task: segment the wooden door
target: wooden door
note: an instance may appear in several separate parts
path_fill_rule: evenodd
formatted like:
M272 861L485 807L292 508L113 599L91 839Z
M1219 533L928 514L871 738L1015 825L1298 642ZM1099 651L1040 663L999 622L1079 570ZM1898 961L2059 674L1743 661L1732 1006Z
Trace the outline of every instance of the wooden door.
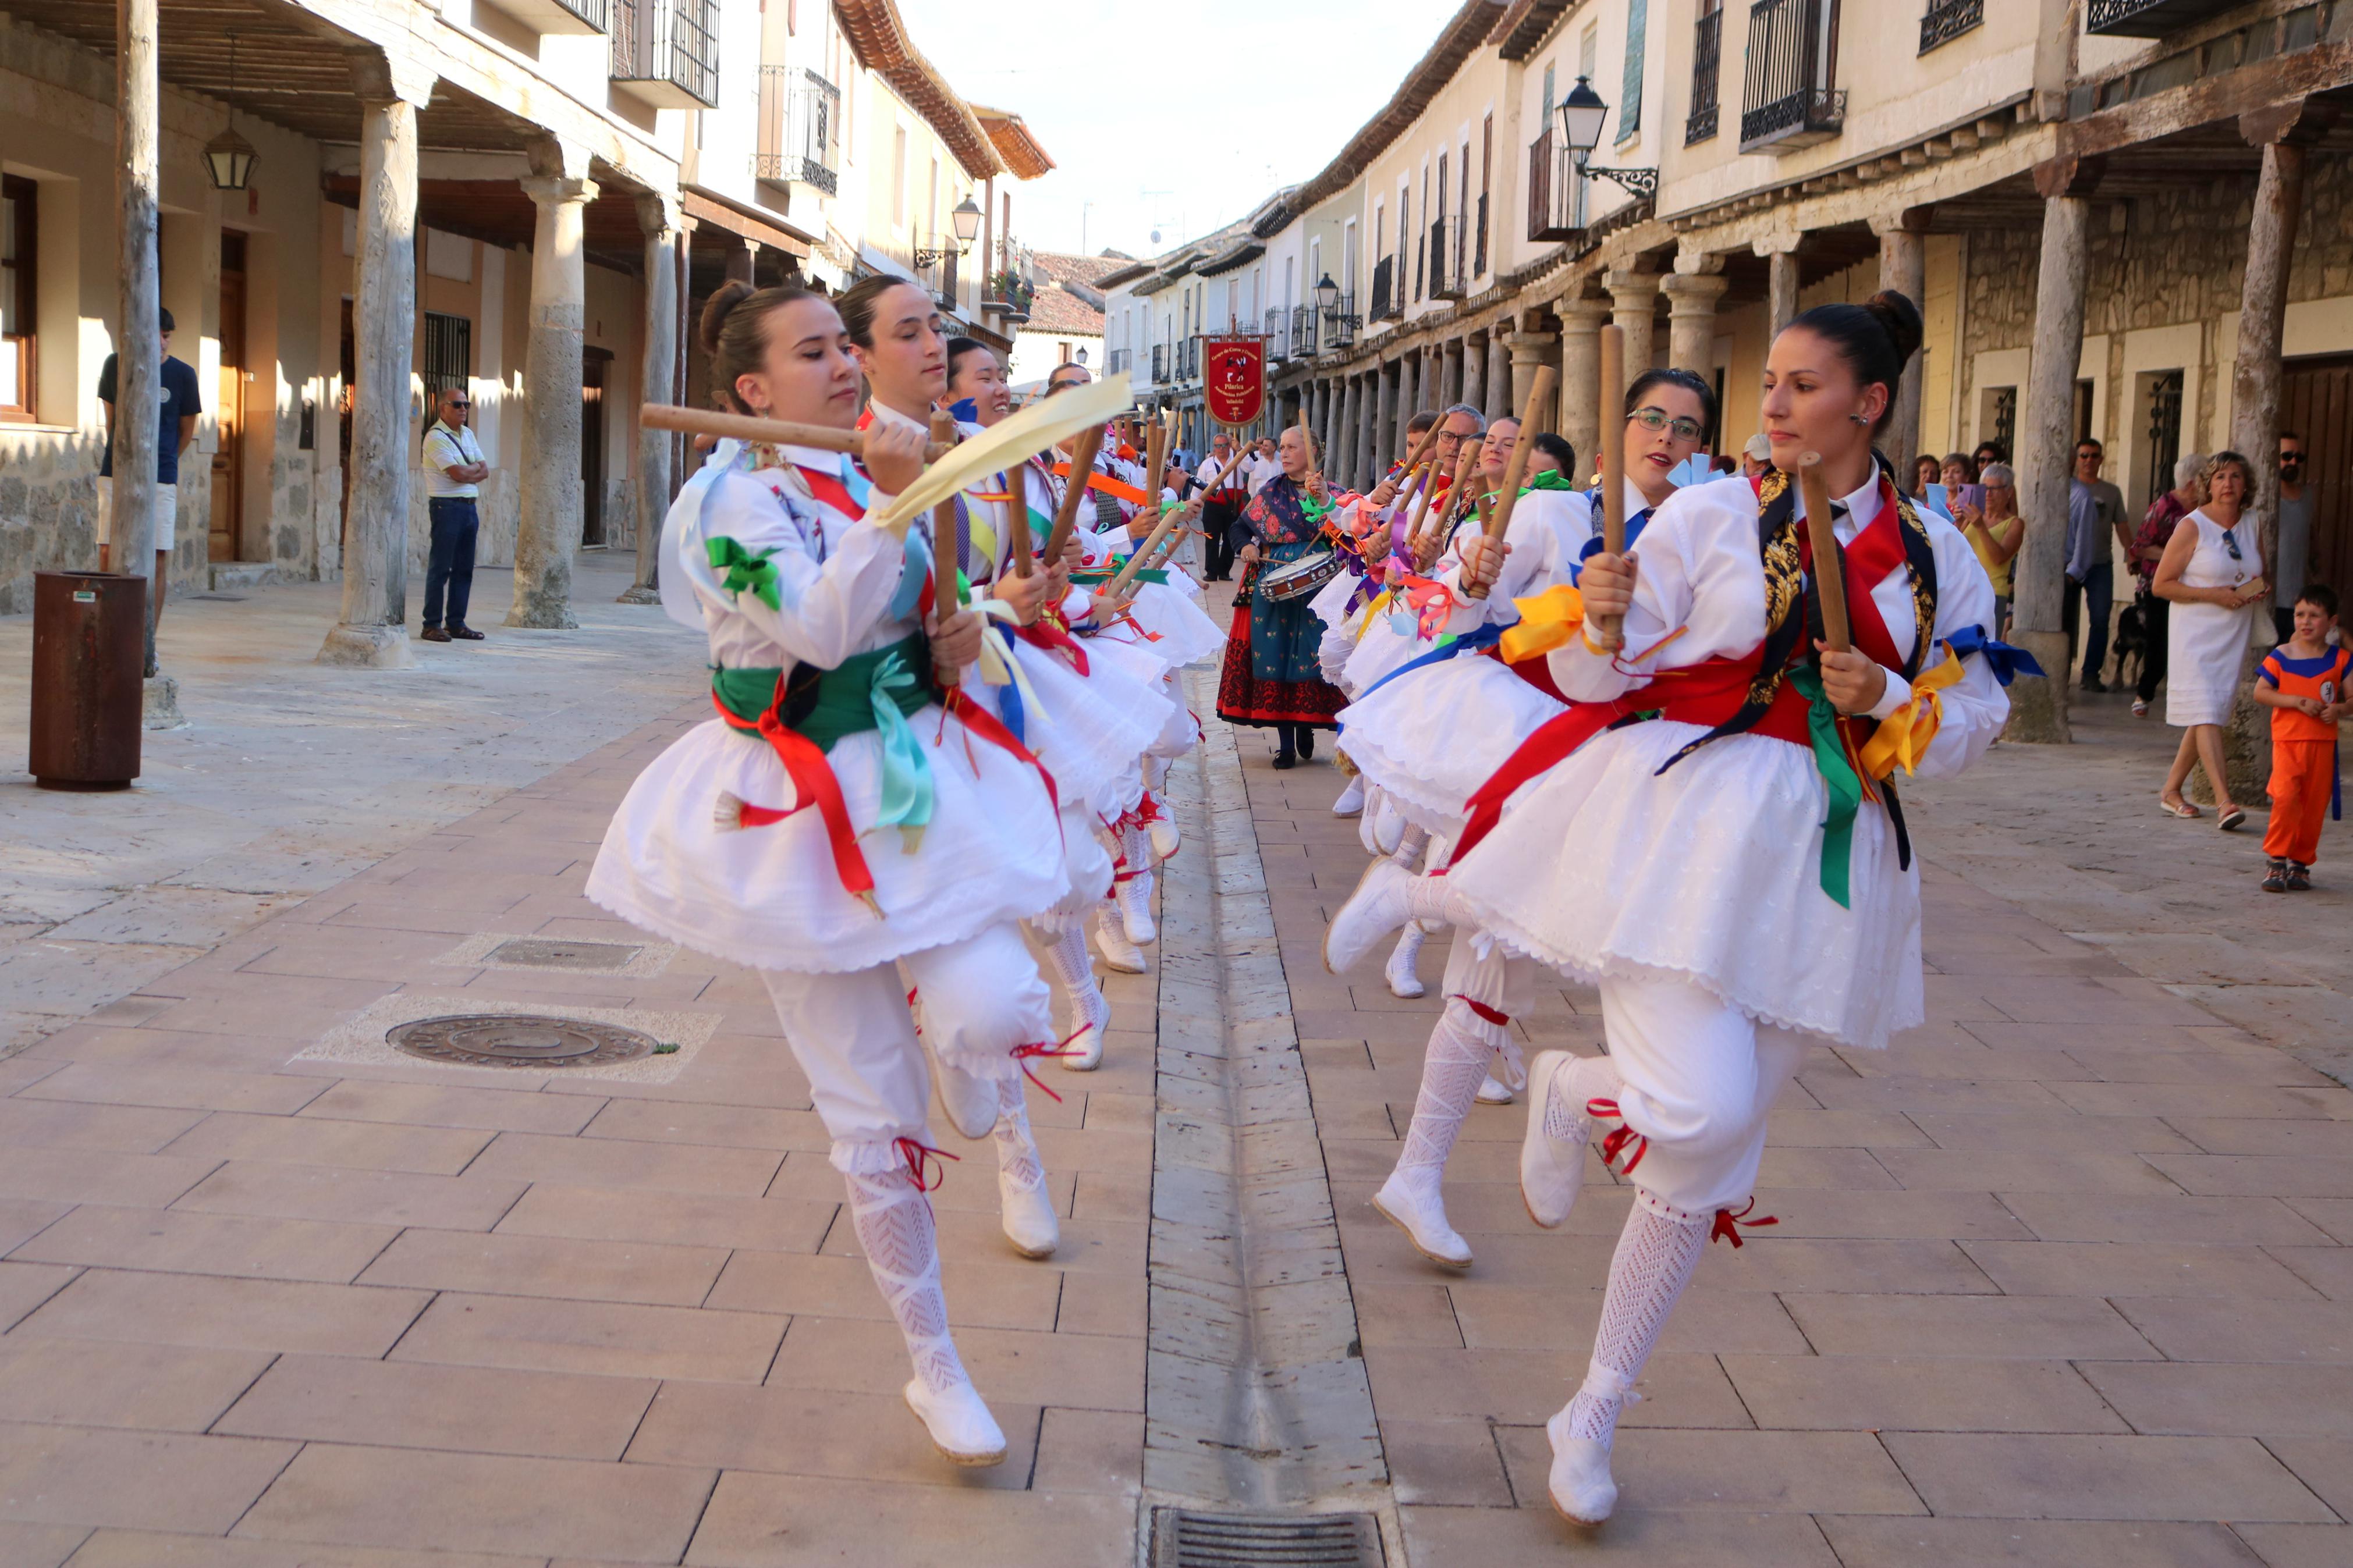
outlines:
M246 385L246 300L245 236L232 231L223 231L218 321L219 363L216 397L216 444L211 461L210 561L225 562L239 559L238 541L242 533L242 457Z
M2284 361L2279 427L2301 434L2306 445L2306 489L2314 500L2309 581L2329 584L2342 595L2353 586L2353 356L2326 356ZM2275 463L2275 454L2245 454L2258 463Z
M603 513L606 429L603 397L610 353L590 347L584 353L581 422L581 468L583 516L582 546L599 549L607 544Z

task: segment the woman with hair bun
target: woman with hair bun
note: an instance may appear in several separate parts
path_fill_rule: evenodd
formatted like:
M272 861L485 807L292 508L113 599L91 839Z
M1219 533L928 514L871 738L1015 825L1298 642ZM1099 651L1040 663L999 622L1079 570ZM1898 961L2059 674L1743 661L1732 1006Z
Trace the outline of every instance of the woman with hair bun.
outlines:
M1903 496L1872 446L1922 331L1913 301L1886 292L1863 304L1818 306L1778 334L1767 358L1762 413L1776 467L1757 479L1689 486L1656 508L1633 551L1586 559L1573 604L1557 602L1546 671L1568 704L1471 798L1468 826L1447 875L1419 879L1378 860L1332 922L1326 960L1340 970L1409 918L1440 918L1599 988L1609 1055L1540 1054L1531 1065L1521 1194L1540 1226L1561 1226L1577 1197L1589 1139L1635 1191L1610 1269L1593 1352L1582 1386L1548 1424L1554 1506L1574 1521L1599 1522L1616 1502L1609 1452L1618 1415L1710 1237L1739 1240L1751 1215L1769 1106L1813 1045L1873 1049L1923 1018L1918 874L1896 805L1894 768L1938 776L1960 772L1983 753L2006 721L2008 651L1989 640L1993 595L1971 547L1951 525ZM1852 647L1834 652L1823 638L1796 473L1803 454L1820 455L1842 560ZM1622 647L1605 649L1590 629L1599 616L1622 617Z
M928 1190L938 1184L927 1127L930 1078L906 984L916 986L944 1106L967 1137L996 1136L1001 1158L1030 1171L1025 1220L1051 1226L1052 1208L1021 1104L1026 1059L1052 1051L1050 994L1028 953L1018 923L1055 908L1071 885L1050 781L1024 746L956 687L981 650L981 622L939 594L928 518L899 537L864 520L923 471L924 431L895 424L870 431L861 465L839 452L723 440L675 500L664 526L660 577L666 612L708 637L715 717L689 731L645 769L615 816L586 886L589 899L636 926L758 972L828 1135L860 1247L906 1341L915 1373L903 1394L943 1455L962 1466L1000 1463L1007 1442L966 1374L948 1331ZM706 306L702 331L723 403L736 412L848 430L857 417L858 368L835 305L808 291L728 283Z

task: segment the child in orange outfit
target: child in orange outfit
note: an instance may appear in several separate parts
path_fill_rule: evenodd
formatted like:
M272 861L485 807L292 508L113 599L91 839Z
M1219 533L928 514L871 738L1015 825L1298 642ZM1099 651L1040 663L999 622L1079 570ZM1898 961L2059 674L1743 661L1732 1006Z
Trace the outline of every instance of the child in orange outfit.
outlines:
M2266 656L2259 668L2253 696L2272 710L2273 757L2269 790L2274 805L2263 844L2268 870L2261 887L2267 891L2309 890L2309 868L2316 858L2324 816L2342 816L2337 798L2337 723L2348 712L2348 671L2353 665L2353 652L2327 641L2338 612L2336 595L2327 585L2306 585L2294 607L2294 635Z

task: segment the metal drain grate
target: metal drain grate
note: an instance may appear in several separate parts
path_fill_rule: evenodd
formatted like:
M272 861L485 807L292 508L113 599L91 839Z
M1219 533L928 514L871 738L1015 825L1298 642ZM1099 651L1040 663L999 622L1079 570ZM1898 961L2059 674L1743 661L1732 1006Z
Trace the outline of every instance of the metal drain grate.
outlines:
M555 940L542 938L520 938L499 944L489 955L491 960L504 964L589 972L610 972L624 969L645 950L641 945Z
M427 1060L479 1067L566 1068L607 1065L632 1060L657 1052L659 1043L649 1036L616 1026L546 1016L501 1014L438 1016L400 1025L386 1032L386 1042L404 1053Z
M1374 1516L1363 1513L1265 1515L1220 1513L1163 1506L1153 1510L1151 1568L1382 1568L1385 1558Z

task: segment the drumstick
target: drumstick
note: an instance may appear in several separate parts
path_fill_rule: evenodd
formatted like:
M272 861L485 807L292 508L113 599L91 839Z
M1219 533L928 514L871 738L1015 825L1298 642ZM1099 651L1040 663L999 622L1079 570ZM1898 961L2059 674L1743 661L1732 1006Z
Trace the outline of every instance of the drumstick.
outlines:
M1058 509L1044 556L1049 563L1060 560L1074 531L1079 506L1085 494L1105 432L1099 426L1080 432L1070 456L1070 473L1064 495Z
M1521 435L1515 441L1503 478L1501 496L1483 520L1483 535L1490 542L1502 540L1516 504L1533 446L1538 413L1551 396L1556 375L1551 364L1538 366L1520 421ZM1465 594L1474 600L1485 600L1490 590L1487 584L1474 583L1465 585Z
M1850 646L1842 571L1834 529L1832 507L1819 453L1808 452L1799 458L1797 473L1811 548L1816 590L1820 606L1825 639L1831 652L1847 652Z
M1600 328L1597 406L1603 417L1599 447L1604 552L1613 556L1622 556L1625 551L1624 460L1624 430L1622 417L1614 427L1608 420L1609 411L1623 409L1625 382L1623 330L1613 323ZM1596 647L1612 652L1623 647L1622 616L1596 616Z
M646 404L638 410L642 427L849 453L863 460L866 436L864 431L804 424L670 405ZM934 439L925 449L925 461L934 460L945 451L945 445Z

